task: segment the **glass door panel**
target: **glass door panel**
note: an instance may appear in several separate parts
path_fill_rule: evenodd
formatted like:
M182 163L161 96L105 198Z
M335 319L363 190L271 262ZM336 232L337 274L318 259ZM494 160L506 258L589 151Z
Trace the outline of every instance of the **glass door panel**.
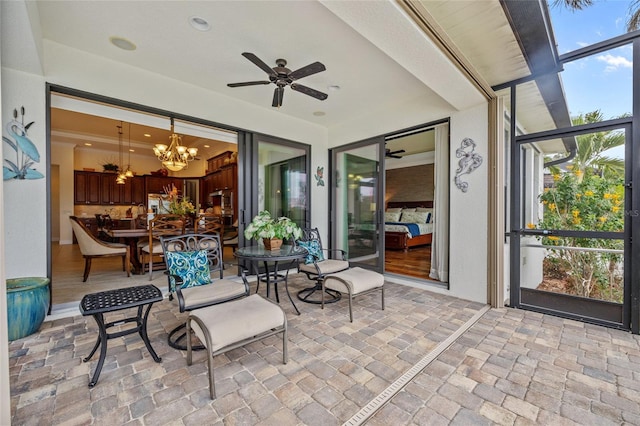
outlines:
M522 229L520 243L520 299L522 304L617 324L625 323L624 305L628 292L625 288L625 210L628 174L625 165L625 141L628 135L624 128L587 132L560 139L538 141L521 145L522 177L520 184L522 195ZM567 155L562 144L568 140L576 142L576 155L567 161L561 161Z
M384 263L381 235L381 228L382 184L380 174L381 166L380 141L374 140L350 149L346 149L335 152L334 161L335 166L333 183L335 247L347 250L349 260L352 266L362 266L367 268L381 271Z
M305 149L260 140L258 146L258 211L267 210L275 217L286 216L290 218L301 227L305 227L307 222L308 188L307 154Z

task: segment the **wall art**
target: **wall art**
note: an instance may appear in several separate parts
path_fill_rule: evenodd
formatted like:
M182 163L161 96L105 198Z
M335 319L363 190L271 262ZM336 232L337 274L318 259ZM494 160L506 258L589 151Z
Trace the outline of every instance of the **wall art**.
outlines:
M319 166L318 165L316 174L314 176L316 180L317 186L325 186L323 178L323 174L324 168Z
M460 158L454 179L456 186L463 192L467 192L468 188L468 183L461 180L461 175L470 174L481 165L483 160L481 156L474 152L476 145L472 139L468 138L464 138L461 144L460 148L456 149L456 157Z
M3 179L6 180L16 179L20 180L29 179L39 179L44 178L43 174L32 167L35 163L39 163L40 159L40 155L35 145L28 136L28 130L34 123L33 121L26 124L24 123L25 113L25 107L20 107L20 121L18 121L18 109L13 109L13 120L9 121L5 126L5 130L9 133L10 137L2 136L3 142L10 146L14 152L6 150L3 168ZM15 160L12 158L15 151Z

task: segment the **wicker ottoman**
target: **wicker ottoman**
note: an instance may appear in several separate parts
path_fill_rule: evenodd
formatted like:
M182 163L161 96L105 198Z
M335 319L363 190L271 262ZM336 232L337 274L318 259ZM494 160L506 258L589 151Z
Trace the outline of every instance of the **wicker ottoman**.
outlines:
M384 310L384 279L383 275L376 272L364 269L359 267L355 267L339 273L328 275L323 282L323 297L324 295L324 290L328 289L348 294L349 304L349 309L350 321L353 322L352 305L352 300L354 296L368 293L374 291L381 291L382 299L382 310ZM322 308L324 308L324 297L322 303Z
M213 367L213 360L214 356L279 333L283 333L283 363L287 363L288 359L287 350L287 322L285 312L277 305L259 295L255 294L244 298L192 311L186 323L187 333L187 364L192 365L192 353L191 332L195 333L205 347L207 354L210 394L211 399L215 399L215 389Z

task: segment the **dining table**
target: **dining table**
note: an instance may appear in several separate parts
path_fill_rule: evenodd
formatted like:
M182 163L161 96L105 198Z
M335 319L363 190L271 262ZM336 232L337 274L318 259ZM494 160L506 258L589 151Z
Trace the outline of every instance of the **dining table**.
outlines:
M138 255L138 250L137 243L140 237L148 237L149 231L145 228L137 228L135 229L113 229L105 230L106 234L113 238L120 239L126 244L128 244L130 248L130 258L134 273L139 274L143 272L142 264Z
M288 297L298 315L301 314L291 297L288 286L288 277L289 269L296 265L298 261L304 258L308 253L306 249L302 247L294 245L282 245L279 249L273 250L268 250L263 246L251 246L239 248L234 254L236 258L250 262L255 268L258 281L256 289L257 294L260 282L266 282L266 297L269 298L270 288L272 283L274 286L276 300L279 304L278 283L283 282L285 286L285 290ZM277 265L283 261L286 266L284 270L280 270ZM259 266L260 261L264 264L264 273L260 273Z

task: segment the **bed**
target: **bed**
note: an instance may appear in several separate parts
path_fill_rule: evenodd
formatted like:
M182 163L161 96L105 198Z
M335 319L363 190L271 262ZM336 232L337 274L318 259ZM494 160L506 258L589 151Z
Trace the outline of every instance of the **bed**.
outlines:
M430 220L433 215L433 201L397 202L389 201L387 204L387 209L385 213L385 247L389 249L402 250L406 251L412 247L430 245L432 241L433 227L433 220ZM402 214L410 219L419 219L408 222L402 218ZM414 210L419 210L415 213L425 213L423 214L412 214ZM425 214L427 219L423 221ZM399 212L399 217L395 214Z

